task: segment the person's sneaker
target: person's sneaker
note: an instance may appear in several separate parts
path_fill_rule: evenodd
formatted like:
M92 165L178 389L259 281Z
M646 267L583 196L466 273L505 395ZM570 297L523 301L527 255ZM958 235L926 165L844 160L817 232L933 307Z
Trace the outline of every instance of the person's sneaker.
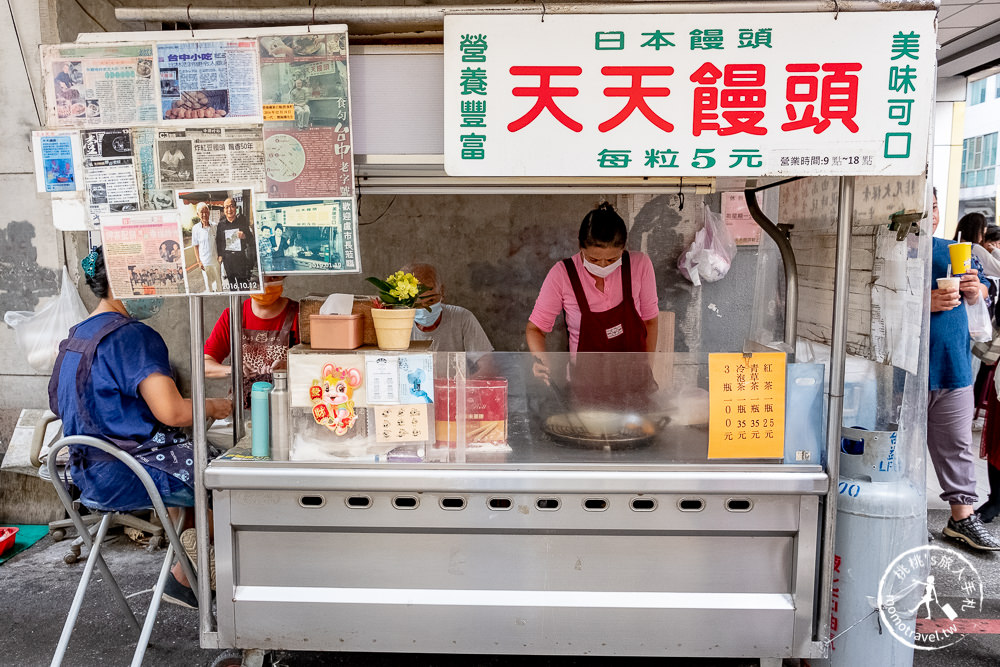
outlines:
M190 528L181 533L179 537L181 544L197 575L198 574L197 553L197 546L196 529ZM209 545L209 552L210 574L210 587L213 592L216 588L216 578L215 555L214 545Z
M191 588L183 585L177 580L173 573L169 573L162 596L163 600L172 604L187 608L194 609L198 609L198 602L196 596Z
M950 517L947 524L943 531L944 535L963 542L976 549L992 551L1000 551L1000 544L987 530L978 514L973 514L959 522Z

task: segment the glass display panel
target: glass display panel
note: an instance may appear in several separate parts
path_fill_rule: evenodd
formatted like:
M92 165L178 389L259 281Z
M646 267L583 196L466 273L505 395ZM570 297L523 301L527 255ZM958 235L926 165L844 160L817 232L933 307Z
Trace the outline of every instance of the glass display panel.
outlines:
M777 355L785 391L764 401L738 394L737 384L744 381L747 391L757 378L752 355L723 355L737 366L729 378L711 376L707 355L656 353L549 353L542 359L526 352L432 353L426 347L397 352L376 350L330 351L298 346L289 352L287 463L298 465L462 465L547 468L616 467L691 464L730 465L821 464L824 423L824 363L784 364L784 355ZM242 442L220 461L266 463L272 459L249 457ZM733 391L733 401L710 409L710 387L720 393ZM770 435L777 446L762 450L759 442ZM716 447L727 437L731 440L723 450ZM271 439L282 437L271 428Z

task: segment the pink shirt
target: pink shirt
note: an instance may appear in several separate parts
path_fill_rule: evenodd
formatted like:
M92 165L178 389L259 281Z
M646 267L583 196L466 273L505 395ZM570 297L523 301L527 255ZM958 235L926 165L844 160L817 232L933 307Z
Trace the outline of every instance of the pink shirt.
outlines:
M564 264L560 261L551 268L544 281L529 320L546 333L551 332L556 318L561 311L565 311L569 335L570 352L575 353L578 347L581 312L576 300L571 283ZM633 297L637 311L644 322L658 317L659 309L653 266L648 256L639 252L630 252ZM584 269L581 253L577 252L572 259L580 277L590 310L594 312L606 311L620 304L623 299L621 266L605 278L604 291L596 289L595 278Z

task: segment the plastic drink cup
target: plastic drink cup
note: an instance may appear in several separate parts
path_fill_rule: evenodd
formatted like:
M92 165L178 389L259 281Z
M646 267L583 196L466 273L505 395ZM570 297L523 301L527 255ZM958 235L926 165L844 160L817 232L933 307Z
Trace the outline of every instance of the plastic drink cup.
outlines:
M938 289L945 289L958 290L960 287L961 279L958 277L944 277L937 280Z
M971 260L971 243L965 242L957 242L948 246L951 260L952 270L952 275L960 275L968 272L972 269Z

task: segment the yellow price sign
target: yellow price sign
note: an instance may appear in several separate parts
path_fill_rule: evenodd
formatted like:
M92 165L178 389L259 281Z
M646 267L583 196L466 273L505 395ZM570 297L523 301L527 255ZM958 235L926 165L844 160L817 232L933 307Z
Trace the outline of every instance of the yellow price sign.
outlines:
M294 105L290 104L263 104L263 120L268 122L275 121L295 121L294 109Z
M785 353L719 353L709 355L710 420L708 458L784 458L784 445L786 357Z

